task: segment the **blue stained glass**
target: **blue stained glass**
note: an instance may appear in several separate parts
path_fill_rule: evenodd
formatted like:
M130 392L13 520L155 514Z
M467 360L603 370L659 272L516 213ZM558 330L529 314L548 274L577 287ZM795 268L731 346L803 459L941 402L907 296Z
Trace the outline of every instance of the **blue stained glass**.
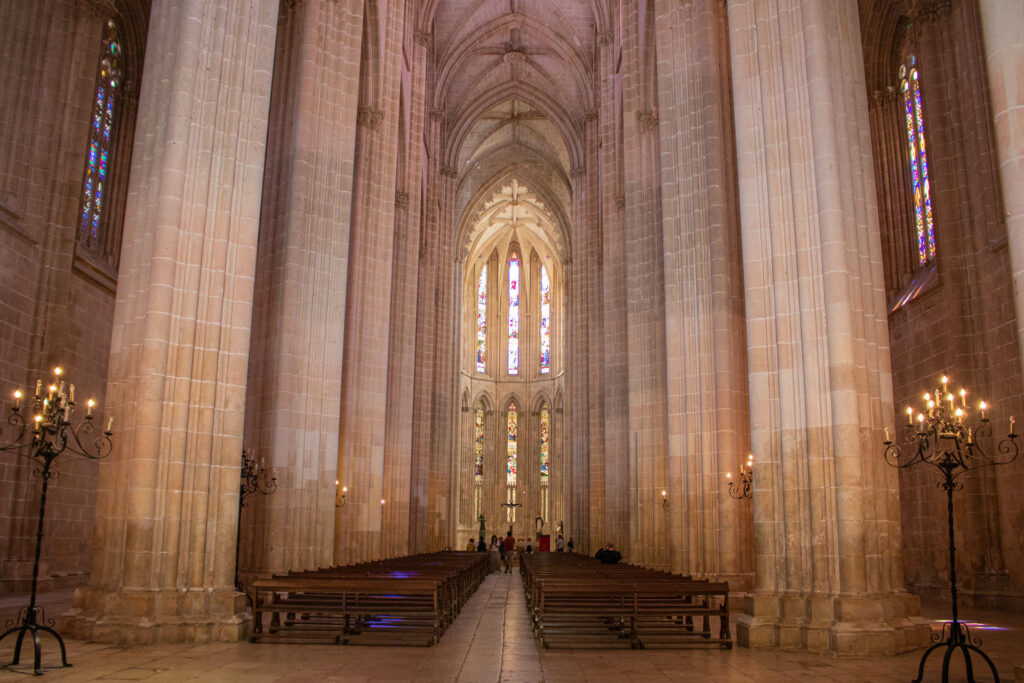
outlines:
M115 111L115 97L120 79L120 71L118 60L120 49L116 39L116 25L112 20L107 22L104 43L97 72L97 83L93 111L83 194L81 234L90 246L98 241L100 221L103 207L103 184L108 172L109 147Z

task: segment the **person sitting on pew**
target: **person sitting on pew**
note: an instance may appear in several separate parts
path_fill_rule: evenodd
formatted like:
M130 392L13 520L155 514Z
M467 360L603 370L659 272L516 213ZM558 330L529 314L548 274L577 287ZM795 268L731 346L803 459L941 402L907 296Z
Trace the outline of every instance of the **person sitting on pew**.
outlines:
M465 549L467 551L472 552L476 550L476 542L471 536Z
M595 554L595 558L599 560L603 564L618 564L622 558L622 554L615 550L612 542L608 541L604 547L598 550Z

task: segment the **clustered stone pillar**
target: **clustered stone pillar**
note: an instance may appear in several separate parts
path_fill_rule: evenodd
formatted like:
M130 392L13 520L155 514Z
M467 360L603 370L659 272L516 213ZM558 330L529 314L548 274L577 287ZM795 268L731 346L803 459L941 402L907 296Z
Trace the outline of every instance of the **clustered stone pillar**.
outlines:
M1024 37L1020 28L1024 25L1024 4L1010 0L979 0L992 110L995 126L996 145L1012 272L1014 283L1017 328L1024 358L1024 192L1020 191L1024 184L1024 78L1020 69L1024 61Z
M756 589L747 599L737 638L743 645L795 647L842 654L891 654L920 644L928 629L906 619L916 608L915 599L904 591L901 563L897 473L881 459L881 428L893 415L882 276L857 5L854 0L823 3L812 0L736 0L728 5L735 108L749 372L752 449L758 456L754 509Z
M342 352L343 348L358 83L358 72L350 67L360 58L363 0L309 0L286 7L279 26L268 158L272 160L265 177L256 287L256 310L250 368L246 442L277 479L275 495L253 497L243 513L242 570L280 572L321 567L332 564L334 548L335 486L339 432Z
M393 257L399 90L400 81L402 8L396 1L371 2L363 34L365 59L357 120L356 158L350 251L341 399L341 438L339 448L338 477L345 480L349 490L347 505L337 509L334 560L340 564L378 559L381 553L386 485L384 478L384 450Z
M115 419L115 452L101 464L90 584L77 592L69 622L74 636L103 641L236 640L245 631L244 598L233 589L239 476L258 226L278 3L274 0L193 0L179 3L155 2L151 13L148 50L139 109L139 136L134 150L117 295L107 400Z
M724 2L717 0L683 3L666 0L656 2L661 166L666 301L665 308L668 390L668 494L672 532L667 535L672 571L727 579L735 590L751 586L753 567L749 548L752 543L750 505L728 497L724 471L736 471L748 450L746 366L738 217L731 200L736 187Z

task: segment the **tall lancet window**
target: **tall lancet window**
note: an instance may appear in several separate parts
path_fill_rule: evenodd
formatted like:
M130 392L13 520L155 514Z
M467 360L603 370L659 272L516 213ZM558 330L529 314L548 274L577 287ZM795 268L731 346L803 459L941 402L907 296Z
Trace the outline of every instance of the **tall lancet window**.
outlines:
M474 455L474 484L473 491L474 511L473 516L477 520L482 512L482 494L484 455L484 409L482 404L475 409Z
M923 265L935 258L935 240L924 128L922 102L918 72L914 55L910 54L900 69L901 90L904 107L904 120L907 138L919 263Z
M508 291L509 295L508 316L508 374L513 375L518 374L519 366L519 304L520 282L520 261L518 255L513 253L509 260L508 277Z
M507 420L507 469L506 473L507 503L507 521L511 523L515 522L515 510L517 474L517 456L518 414L516 402L511 402L508 407Z
M546 269L542 264L540 272L540 372L547 375L550 371L550 283Z
M547 403L543 402L540 409L540 480L541 488L541 515L546 523L550 520L549 511L550 458L550 413Z
M92 118L79 227L79 241L89 248L96 248L101 241L101 223L106 205L109 185L111 145L115 114L121 86L121 47L114 20L108 20L105 25L97 76L97 84L93 103Z
M483 264L477 286L477 317L476 340L476 369L478 373L482 373L486 372L486 329L487 325L486 321L487 311L487 265Z

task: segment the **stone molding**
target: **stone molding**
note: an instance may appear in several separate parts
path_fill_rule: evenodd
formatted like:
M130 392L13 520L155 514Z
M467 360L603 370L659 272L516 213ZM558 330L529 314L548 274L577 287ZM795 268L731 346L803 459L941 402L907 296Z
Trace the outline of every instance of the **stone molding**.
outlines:
M428 111L428 116L431 120L436 121L440 121L443 119L445 112L443 109L431 107Z
M614 31L606 31L599 34L598 41L601 46L609 46L613 44L614 38Z
M952 10L952 5L951 0L922 0L911 10L911 19L912 25L921 26L926 26L949 17Z
M407 192L396 190L395 195L395 207L400 210L404 211L408 209L409 205L409 195Z
M637 112L637 117L642 132L648 132L656 128L657 128L659 121L657 112L654 108L650 110L642 110Z
M442 176L454 179L458 175L457 171L453 166L444 165L440 167L440 172Z
M584 122L590 122L598 120L598 114L597 110L592 110L584 113Z
M416 31L413 36L414 43L425 48L429 49L431 46L432 34L428 32Z
M523 64L526 60L526 56L523 52L516 50L510 50L505 52L502 58L505 63L514 64Z
M117 14L117 9L114 0L75 0L74 8L77 16L86 19L93 19L104 20L112 17Z
M624 194L620 194L616 196L615 201L616 209L620 211L624 211L626 202Z
M375 131L379 128L383 118L383 113L381 110L369 107L362 107L358 109L357 118L357 124L366 127L371 130Z

